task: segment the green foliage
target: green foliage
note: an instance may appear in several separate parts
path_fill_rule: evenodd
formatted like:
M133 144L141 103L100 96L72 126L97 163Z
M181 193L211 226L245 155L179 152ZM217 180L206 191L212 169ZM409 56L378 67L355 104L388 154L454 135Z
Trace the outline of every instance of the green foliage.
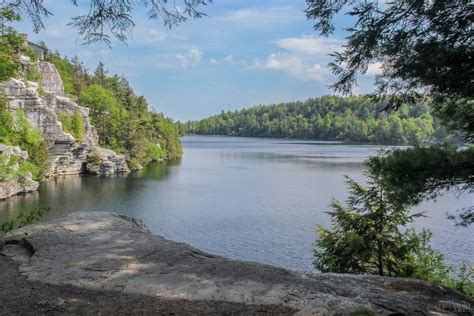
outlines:
M99 166L102 162L102 160L101 155L97 152L95 151L91 153L87 158L88 163L90 163L95 166Z
M83 120L79 112L75 110L71 116L68 112L63 111L59 115L59 119L62 124L63 130L64 131L71 134L75 139L77 141L81 143L85 141L85 128Z
M71 130L72 134L77 141L81 143L84 142L85 136L85 128L83 120L79 112L75 111L72 116L71 125Z
M58 56L53 54L53 55L49 57L52 59L48 60L53 63L58 71L60 75L63 82L64 90L66 94L74 94L75 90L74 87L74 81L72 73L71 66L68 61L63 59Z
M9 156L0 154L0 182L5 181L10 181L16 183L22 181L23 177L28 176L28 177L33 175L38 174L38 167L28 160L21 162L21 157L14 155Z
M441 253L431 248L429 242L433 233L425 229L419 233L405 227L423 214L409 214L409 203L398 203L385 189L383 185L383 178L378 174L368 173L368 187L364 187L349 178L347 182L350 189L346 207L334 199L331 208L332 227L328 229L318 225L317 229L318 235L315 245L314 253L315 257L314 264L316 268L323 272L352 273L363 273L383 275L398 277L410 277L420 279L453 288L473 299L474 291L474 267L470 268L464 265L457 269L447 266Z
M61 113L60 111L59 117L60 123L61 121L63 131L70 133L72 125L71 118L68 112L64 111L62 111Z
M15 179L17 175L15 168L15 167L18 162L20 157L16 156L8 156L0 154L0 182L2 181L6 181Z
M18 61L18 59L22 52L26 50L23 46L23 37L19 34L11 27L5 25L5 22L20 21L20 16L11 10L4 8L0 8L0 82L5 81L17 75L20 68Z
M87 15L72 16L69 25L77 29L78 34L86 45L97 42L101 42L110 46L112 37L121 41L126 41L131 33L135 25L133 18L135 11L140 11L146 10L148 19L162 19L166 27L170 28L181 23L186 21L190 18L200 18L206 15L198 10L208 4L212 3L212 0L183 0L179 1L157 0L143 0L139 1L121 0L115 0L111 2L100 0L92 0L87 2L89 6ZM15 11L10 10L12 14L20 13L30 18L34 31L37 32L44 27L43 22L43 18L53 14L48 10L44 1L34 0L13 0L11 1L2 1L2 5L4 5L8 8L13 8ZM72 1L72 12L77 6L77 0Z
M53 54L50 58L58 69L62 78L65 82L66 93L72 93L78 96L80 105L89 107L91 121L98 133L100 145L126 155L127 161L131 167L138 167L151 161L161 159L172 159L180 157L182 152L178 131L172 121L161 114L150 111L147 101L144 97L136 95L126 79L116 75L109 76L104 64L100 62L94 73L90 75L76 56L71 60L60 58L58 54ZM65 122L66 129L78 139L71 131L74 129L74 118L69 118L62 115L61 120ZM76 116L75 123L81 125L80 118ZM79 132L83 128L76 128ZM160 143L160 148L155 145Z
M315 29L326 36L334 31L332 20L337 13L342 11L354 17L352 26L347 29L349 35L343 51L334 54L335 60L332 66L333 72L340 77L334 86L337 90L348 93L356 81L357 74L366 72L370 62L385 61L386 68L378 82L381 92L393 91L397 93L416 94L419 87L430 87L431 91L464 97L472 97L472 71L474 67L472 58L472 33L469 27L472 23L474 8L469 1L462 0L446 1L422 1L414 0L386 2L374 1L357 1L307 0L308 7L306 13L308 18L316 20Z
M426 199L433 199L446 190L453 189L470 192L474 184L474 147L460 149L450 146L440 145L429 147L417 147L405 149L396 149L375 157L371 157L368 161L369 172L380 177L381 182L392 200L399 204L410 206L415 205ZM462 212L459 224L465 226L474 222L474 213L472 207Z
M474 142L474 98L450 98L445 95L437 95L434 101L434 111L436 116L440 118L442 124L450 131L457 134L467 142Z
M0 225L0 234L1 232L5 233L11 231L11 230L20 228L33 223L34 222L41 219L50 210L49 207L40 206L36 208L29 212L22 212L15 218L10 221L4 223Z
M75 57L71 60L61 58L58 53L48 56L48 61L54 64L60 75L62 79L65 93L69 95L79 96L81 92L85 87L86 84L90 81L90 77L84 65L79 61L78 57Z
M325 96L319 98L309 99L304 102L285 103L268 106L262 106L231 112L224 112L218 115L198 121L177 124L182 134L202 134L290 138L351 141L356 142L370 142L382 144L421 144L439 141L435 136L445 137L444 133L434 134L440 129L438 123L431 117L430 112L429 100L422 102L411 108L404 104L397 112L388 113L381 110L387 105L382 102L373 102L364 97L343 97Z
M28 81L41 82L42 80L43 79L41 74L36 67L35 65L27 67L26 72L26 78Z
M369 187L365 187L348 178L347 183L350 189L350 193L347 203L347 207L334 200L331 205L332 209L329 213L332 218L332 229L326 229L319 225L317 230L319 237L316 242L314 266L322 272L357 273L364 273L394 276L401 275L406 259L411 252L418 236L411 230L400 230L422 214L408 215L405 209L387 199L384 189L375 177L369 176Z
M30 154L28 160L36 167L31 170L33 174L33 178L39 180L43 178L49 169L48 154L48 146L41 134L41 132L31 126L22 110L18 110L13 115L8 108L6 99L0 92L0 142L9 145L19 146Z
M334 54L335 60L331 66L338 79L333 86L336 90L346 93L350 92L357 79L357 74L366 72L370 63L377 62L384 62L383 73L375 80L379 90L374 94L389 102L387 107L398 108L403 101L412 103L419 98L422 91L431 98L434 112L448 130L457 134L470 144L474 139L473 81L472 34L471 26L474 13L474 6L468 1L461 0L449 1L420 1L414 0L385 2L377 1L353 1L307 0L308 7L306 13L308 18L316 20L315 29L326 36L334 31L333 18L341 11L354 17L354 25L347 29L349 35L343 51ZM444 150L437 147L430 149L410 149L405 152L397 151L375 163L376 167L383 173L384 185L402 202L408 198L408 203L418 203L421 199L434 197L444 189L459 186L465 191L472 190L472 182L474 171L472 164L472 151L465 151L457 153L456 149ZM460 225L468 225L474 222L474 207L472 206L459 215Z
M37 174L33 174L33 178L39 180L43 178L49 169L48 154L48 146L41 133L39 130L32 127L22 110L18 110L16 113L13 129L17 134L17 141L12 145L17 145L29 153L29 159L33 164L37 166L38 170Z
M459 131L467 141L472 141L474 137L473 113L472 109L474 60L472 56L472 18L474 14L474 6L468 1L463 0L445 1L422 1L414 0L385 2L379 1L357 1L307 0L308 7L306 13L308 19L316 20L315 29L326 36L334 31L333 18L339 12L343 12L354 17L354 25L347 28L349 34L343 51L334 53L335 60L331 65L333 71L339 78L333 86L338 92L349 93L356 82L358 74L366 72L370 64L376 62L384 62L383 73L375 79L378 90L375 94L389 102L388 107L398 108L403 101L412 103L419 98L423 91L433 97L436 107L440 108L438 113L448 128Z
M367 308L362 308L355 311L350 314L352 316L374 316L378 314L372 310L371 310Z
M423 230L414 241L413 250L405 260L403 276L407 276L428 281L437 284L443 285L454 289L462 293L472 299L474 298L474 267L469 267L464 264L458 268L450 267L445 264L443 254L437 251L432 249L429 243L432 233L427 230Z
M27 160L20 164L18 172L19 175L22 176L30 174L34 176L34 175L38 175L39 171L37 166L32 162L28 160Z
M166 158L166 152L155 144L151 143L147 145L147 155L151 160L155 161Z
M45 96L46 93L43 86L41 85L39 85L37 89L38 94L41 96Z

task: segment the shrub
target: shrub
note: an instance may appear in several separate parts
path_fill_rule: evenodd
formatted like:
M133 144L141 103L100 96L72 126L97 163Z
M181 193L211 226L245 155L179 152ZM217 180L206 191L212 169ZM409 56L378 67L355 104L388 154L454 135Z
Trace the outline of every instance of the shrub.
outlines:
M0 97L0 142L8 145L19 146L29 153L28 161L32 162L37 168L33 174L34 179L39 180L43 178L49 169L48 154L48 146L41 134L39 130L30 125L23 110L18 110L13 115L8 108L5 100L2 101L1 95Z
M79 112L75 111L72 115L64 111L59 114L59 119L62 124L63 130L64 131L72 135L75 139L77 141L81 143L85 141L85 128L83 120Z
M93 151L87 158L87 162L90 163L95 166L99 166L100 165L102 161L102 157L101 156L97 151Z
M59 119L62 125L62 128L64 132L71 133L72 123L71 117L68 112L62 111L59 115Z
M72 116L71 119L71 132L74 137L77 141L81 143L84 142L85 136L85 129L83 120L79 112L75 111Z
M152 143L149 143L147 147L147 156L149 160L153 161L157 161L157 160L166 158L166 151L157 145Z
M46 93L43 86L41 85L39 85L37 89L37 93L41 96L45 96Z
M6 181L14 179L16 176L15 164L18 162L20 157L12 155L13 156L8 156L0 154L0 181Z
M32 176L37 175L38 175L39 171L37 166L33 163L32 162L27 160L20 164L18 172L18 175L23 176L27 176L25 175L31 174Z
M28 81L32 81L40 83L43 79L42 75L38 70L36 66L32 65L33 66L28 66L26 70L26 78Z
M33 222L41 219L50 209L49 207L41 206L35 208L29 212L22 212L15 218L11 220L0 225L0 232L6 233L14 229L20 228L33 223Z
M364 187L349 178L347 182L350 190L347 207L333 200L332 209L329 213L332 218L332 227L328 229L318 226L319 239L316 241L314 266L323 272L352 273L363 273L385 275L397 277L410 277L424 280L456 289L469 297L474 299L474 267L463 266L457 269L447 266L441 253L431 248L429 243L432 233L427 230L417 233L412 229L406 229L406 225L422 214L410 215L408 207L393 202L382 186L379 178L369 174L369 187ZM452 275L457 271L457 277Z

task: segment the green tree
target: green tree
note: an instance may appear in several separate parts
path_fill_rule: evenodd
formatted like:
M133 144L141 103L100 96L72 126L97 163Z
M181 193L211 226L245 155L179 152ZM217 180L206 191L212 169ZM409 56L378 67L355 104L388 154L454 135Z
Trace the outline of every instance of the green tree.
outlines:
M87 107L91 110L91 116L93 125L95 126L99 134L99 138L105 142L107 138L107 129L106 131L107 124L112 122L107 122L109 116L113 111L115 115L117 108L117 101L113 93L109 91L100 85L96 84L93 84L88 87L82 91L79 97L79 101L80 105Z
M383 63L383 73L376 79L377 90L373 95L387 102L387 108L397 108L423 98L422 91L429 96L438 117L447 129L457 133L469 144L474 140L474 129L473 86L474 66L472 32L472 23L474 15L474 7L470 1L465 0L443 1L430 1L408 0L383 2L379 1L327 0L307 0L308 7L306 11L307 18L316 20L315 29L326 37L334 31L333 17L343 11L354 18L354 25L346 29L349 34L343 51L334 53L335 59L331 66L338 78L332 87L337 91L349 94L356 81L358 74L366 72L370 63ZM410 179L410 182L425 182L429 190L426 195L418 191L417 195L431 197L430 192L437 191L431 187L439 182L442 188L453 170L449 164L452 160L462 160L467 154L460 151L439 157L437 167L430 176L424 172L421 179ZM408 123L405 128L411 133L411 143L421 143L426 136L422 126L420 129ZM403 158L419 158L425 155L424 149L417 148L405 155L397 154L397 164L406 165L411 163ZM462 218L472 219L474 206L463 213ZM395 178L402 175L404 171L400 175L386 174L384 178ZM464 183L472 190L472 183L468 181ZM381 168L389 173L395 168ZM416 122L419 125L427 124L426 120ZM470 172L469 177L474 175L468 167L465 172ZM381 161L389 162L390 158ZM437 147L432 152L437 153ZM458 154L459 158L452 158Z
M315 30L325 37L334 31L333 17L337 14L344 11L354 19L354 25L345 29L350 33L343 51L334 53L335 61L330 65L339 78L333 86L336 90L346 93L350 92L359 73L366 73L369 63L384 62L384 71L378 82L379 93L395 93L394 98L402 93L406 96L417 94L416 90L422 87L430 87L437 93L453 96L471 98L473 93L472 80L474 66L472 56L472 36L470 28L474 14L474 8L470 2L465 0L445 1L428 1L410 0L382 2L378 1L362 1L344 0L340 1L322 0L307 0L306 17L316 21Z
M434 199L448 190L455 189L466 192L470 191L474 184L474 147L460 150L452 146L438 145L430 147L417 147L406 149L396 149L381 155L369 158L368 167L370 173L378 176L391 199L399 204L408 205L415 205L426 199ZM474 214L471 207L459 213L459 225L465 226L474 222Z
M34 56L28 48L24 46L24 37L16 32L16 30L6 24L12 22L20 20L20 16L12 10L4 7L0 7L0 82L5 81L17 75L21 65L18 63L18 59L21 54L28 55L32 57Z
M48 146L41 134L41 132L33 127L26 118L25 113L21 110L12 113L8 106L8 102L5 96L0 92L0 142L8 145L19 146L24 150L28 151L29 155L28 162L34 166L33 168L29 168L32 172L35 179L39 180L43 178L49 169L48 154Z
M387 194L378 176L369 174L368 188L363 186L348 178L347 182L350 192L346 207L334 199L329 212L332 219L332 227L328 229L318 225L317 229L318 235L315 245L314 256L314 266L323 272L375 274L383 276L410 277L425 280L453 288L470 297L474 298L474 267L470 268L463 264L458 270L457 277L454 276L455 269L446 265L442 254L431 247L429 242L432 235L430 231L424 230L419 233L405 227L423 214L419 213L409 215L408 202L403 205L392 200L392 196Z
M152 20L163 19L165 26L170 27L177 25L191 18L202 18L205 14L199 11L200 8L212 2L212 0L187 0L179 1L157 0L144 0L140 1L118 0L113 1L91 0L87 2L90 7L85 10L86 14L72 17L72 21L68 24L77 29L78 34L86 44L97 42L102 42L108 45L111 43L111 38L115 38L121 41L126 41L128 37L135 25L132 17L135 11L140 11L145 7L147 16ZM34 32L37 32L44 27L42 19L54 15L45 5L44 1L32 0L6 0L2 2L2 10L4 9L17 14L23 14L32 20ZM80 4L77 0L73 0L71 5L76 6Z
M323 272L358 273L366 273L393 276L401 275L404 262L411 252L413 243L417 236L410 230L401 231L410 223L422 214L408 215L407 210L394 203L387 198L386 193L376 178L369 176L368 187L363 186L348 178L347 183L350 189L350 193L346 207L336 200L332 202L330 214L332 219L332 229L326 229L319 225L317 229L319 237L316 242L314 266Z
M435 127L440 128L430 115L430 107L426 105L426 100L420 101L420 105L413 106L413 112L408 112L402 115L397 111L390 113L380 113L380 109L384 107L384 102L372 102L361 96L343 97L326 96L318 98L309 99L304 102L294 102L263 106L264 105L232 112L223 113L195 122L178 123L178 128L182 134L210 134L267 137L276 137L347 141L352 142L372 142L384 144L424 144L442 140L443 138L435 138ZM444 134L437 133L438 137Z
M78 111L75 111L72 116L71 121L71 130L72 134L76 140L77 141L81 143L84 142L85 136L85 129L83 119Z

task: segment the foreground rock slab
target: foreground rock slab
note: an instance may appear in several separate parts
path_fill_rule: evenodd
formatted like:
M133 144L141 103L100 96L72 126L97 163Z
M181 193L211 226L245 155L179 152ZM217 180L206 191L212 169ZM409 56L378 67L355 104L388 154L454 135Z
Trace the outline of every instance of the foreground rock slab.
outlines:
M115 293L145 300L158 300L167 304L176 303L176 310L167 310L166 312L180 313L179 309L188 304L189 309L181 312L192 312L192 305L196 306L196 313L221 312L227 305L230 313L256 313L265 312L311 314L345 314L364 311L385 314L406 314L411 315L437 313L471 314L473 310L472 302L452 290L415 280L351 275L303 273L260 264L227 259L219 256L208 254L183 243L174 242L152 234L138 221L111 213L75 213L66 217L22 228L6 235L0 241L1 253L14 262L20 274L29 282L51 286L65 287L102 293Z

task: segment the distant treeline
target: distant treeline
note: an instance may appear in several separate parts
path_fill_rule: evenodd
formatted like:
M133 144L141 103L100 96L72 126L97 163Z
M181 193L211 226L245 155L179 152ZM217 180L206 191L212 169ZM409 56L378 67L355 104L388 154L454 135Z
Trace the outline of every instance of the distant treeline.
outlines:
M341 97L331 96L323 96L302 101L269 105L262 105L246 109L231 112L227 112L197 121L178 122L178 127L181 135L199 134L204 135L218 135L287 138L327 140L337 140L351 142L366 142L384 144L406 144L412 145L432 143L446 140L447 136L445 131L431 114L428 100L412 106L402 105L397 111L391 112L383 111L384 107L383 103L374 102L362 96Z

